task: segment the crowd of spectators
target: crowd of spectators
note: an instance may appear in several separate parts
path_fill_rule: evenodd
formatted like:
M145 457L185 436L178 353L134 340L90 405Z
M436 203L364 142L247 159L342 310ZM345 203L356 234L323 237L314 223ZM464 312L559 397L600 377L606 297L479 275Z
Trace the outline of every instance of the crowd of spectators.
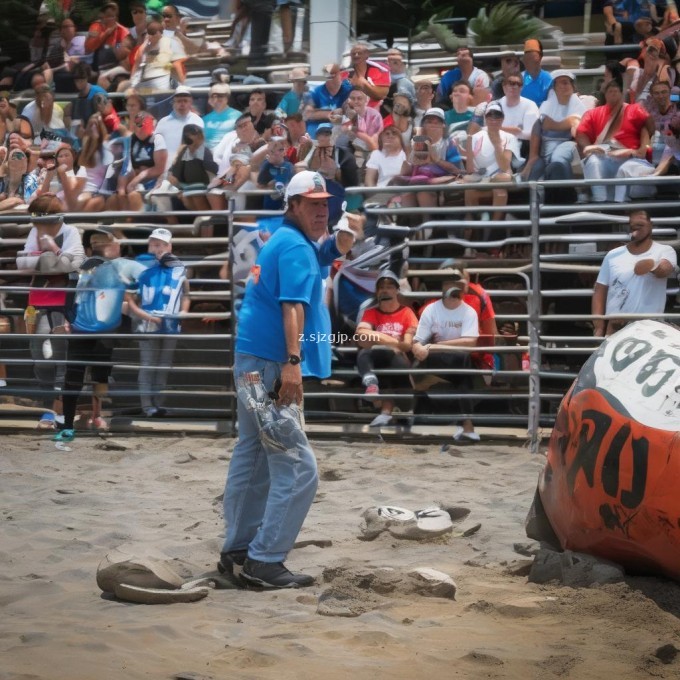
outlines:
M347 210L361 208L362 197L344 191L361 184L369 189L363 199L383 205L421 208L416 221L426 221L430 210L446 203L441 184L459 184L471 219L478 219L480 205L489 204L493 221L505 220L511 182L547 179L586 178L588 187L548 190L547 202L624 202L655 195L653 186L602 186L597 180L680 173L680 112L676 111L677 45L672 38L642 33L644 22L632 22L640 42L639 56L607 64L602 85L595 94L578 92L576 75L567 69L544 70L542 41L527 39L522 53L500 52L493 73L477 64L473 47L459 47L455 65L439 78L410 76L403 53L392 47L384 59L372 59L369 44L353 44L346 68L340 61L323 66L323 83L313 84L306 69L294 67L288 75L290 90L276 96L257 88L237 97L219 69L214 73L206 102L186 86L188 60L200 50L175 5L165 5L159 15L148 16L144 2L132 2L130 21L120 18L116 2L106 3L85 36L77 34L73 19L64 19L53 39L32 55L32 61L14 74L13 91L29 88L31 101L18 108L9 91L0 94L0 211L30 206L45 217L59 213L187 211L193 214L224 209L233 197L237 206L281 211L286 184L301 170L315 170L327 180L333 223ZM430 353L438 342L471 347L481 331L477 310L462 306L467 284L459 266L445 283L443 302L419 322L402 311L398 297L403 271L379 279L377 306L369 316L352 320L372 332L360 343L359 369L369 397L378 395L373 366L409 367L409 352L426 367L459 367L451 352ZM35 224L18 265L23 270L53 252L64 268L63 223L54 218ZM143 304L150 294L143 288L122 295L133 312L148 322L160 323ZM625 27L618 2L610 2L605 15L609 34L616 43ZM436 325L456 310L456 326L477 330L452 339ZM163 410L153 397L156 381L143 375L146 414ZM64 321L39 304L38 329L64 327ZM171 358L175 341L162 346L147 344L146 358L160 354ZM385 399L375 425L390 423L394 401ZM266 28L267 15L251 13L253 39ZM82 263L74 256L67 272L37 269L48 278L77 271ZM170 237L162 237L153 254L171 255ZM398 313L406 318L398 329L383 325L387 316ZM465 421L457 437L475 441L473 425ZM82 341L76 344L90 357L100 350ZM503 183L496 189L468 187L480 182ZM64 374L48 379L58 389L65 384ZM403 193L379 192L387 186L405 187ZM179 289L185 294L188 286L182 266ZM41 246L46 233L58 249ZM82 375L70 375L72 385L82 385ZM188 297L175 311L188 310ZM209 225L199 235L212 236Z

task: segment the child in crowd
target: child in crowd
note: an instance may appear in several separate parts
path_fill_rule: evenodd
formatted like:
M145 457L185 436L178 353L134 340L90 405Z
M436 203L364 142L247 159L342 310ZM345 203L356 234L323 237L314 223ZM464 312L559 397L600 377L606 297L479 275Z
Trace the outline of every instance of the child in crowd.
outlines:
M258 188L274 188L274 194L264 197L264 210L280 210L283 206L283 196L287 185L290 181L294 173L294 167L292 163L285 159L286 141L284 137L277 136L270 139L266 158L262 165L257 180Z
M229 163L229 167L225 173L213 179L208 186L209 191L208 196L208 200L212 210L225 210L227 206L227 200L229 196L235 194L250 178L250 157L244 153L234 153L230 156Z

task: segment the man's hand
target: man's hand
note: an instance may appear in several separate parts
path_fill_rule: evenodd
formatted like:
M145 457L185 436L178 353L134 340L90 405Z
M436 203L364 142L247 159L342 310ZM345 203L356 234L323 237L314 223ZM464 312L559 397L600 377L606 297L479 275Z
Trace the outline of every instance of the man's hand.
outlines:
M587 145L583 150L583 154L584 158L592 154L599 154L603 155L605 152L604 148L598 145Z
M412 353L418 361L424 361L428 357L430 345L422 345L418 343L413 345Z
M652 271L656 264L655 260L651 258L647 258L638 261L634 266L634 273L639 276L644 275Z
M301 404L303 396L301 364L294 365L287 363L281 368L281 386L279 390L279 398L276 405L283 406L289 405L292 403Z
M622 159L633 158L635 154L634 150L626 148L627 149L617 149L609 151L607 155L612 158L617 158Z

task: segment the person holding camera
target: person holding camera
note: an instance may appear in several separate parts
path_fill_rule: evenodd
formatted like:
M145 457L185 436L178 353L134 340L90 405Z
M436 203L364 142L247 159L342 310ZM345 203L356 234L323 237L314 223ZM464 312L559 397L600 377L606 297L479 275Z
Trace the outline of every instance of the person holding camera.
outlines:
M49 156L45 162L45 174L38 194L43 195L47 193L54 194L59 200L63 202L69 211L78 211L80 206L79 200L87 180L87 173L85 168L78 166L77 155L73 147L67 144L61 144L57 149L54 156Z
M182 191L180 199L187 210L199 212L209 210L210 206L206 197L208 184L215 178L218 169L211 152L206 146L203 128L193 124L189 124L184 127L182 138L182 144L168 174L168 180Z
M58 335L64 325L68 294L64 289L69 286L69 275L77 271L85 258L85 254L79 231L76 227L64 223L63 213L64 207L58 198L47 194L34 199L29 206L33 224L22 250L17 253L16 264L18 269L33 272L26 316L28 334L56 334L48 339L32 338L29 344L40 395L40 405L47 410L40 418L39 429L56 430L55 416L52 410L57 396L63 388L65 373L66 342ZM53 359L54 363L45 360Z

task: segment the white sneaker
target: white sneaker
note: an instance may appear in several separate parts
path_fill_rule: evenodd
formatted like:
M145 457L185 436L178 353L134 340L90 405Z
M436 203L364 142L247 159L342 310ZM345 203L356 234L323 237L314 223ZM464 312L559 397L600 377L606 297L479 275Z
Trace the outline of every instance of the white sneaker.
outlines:
M376 416L370 424L369 427L379 427L387 425L392 421L392 415L385 413L381 413Z
M454 441L459 442L480 442L480 435L473 431L471 432L465 432L462 427L463 426L458 426L454 432L453 437Z

